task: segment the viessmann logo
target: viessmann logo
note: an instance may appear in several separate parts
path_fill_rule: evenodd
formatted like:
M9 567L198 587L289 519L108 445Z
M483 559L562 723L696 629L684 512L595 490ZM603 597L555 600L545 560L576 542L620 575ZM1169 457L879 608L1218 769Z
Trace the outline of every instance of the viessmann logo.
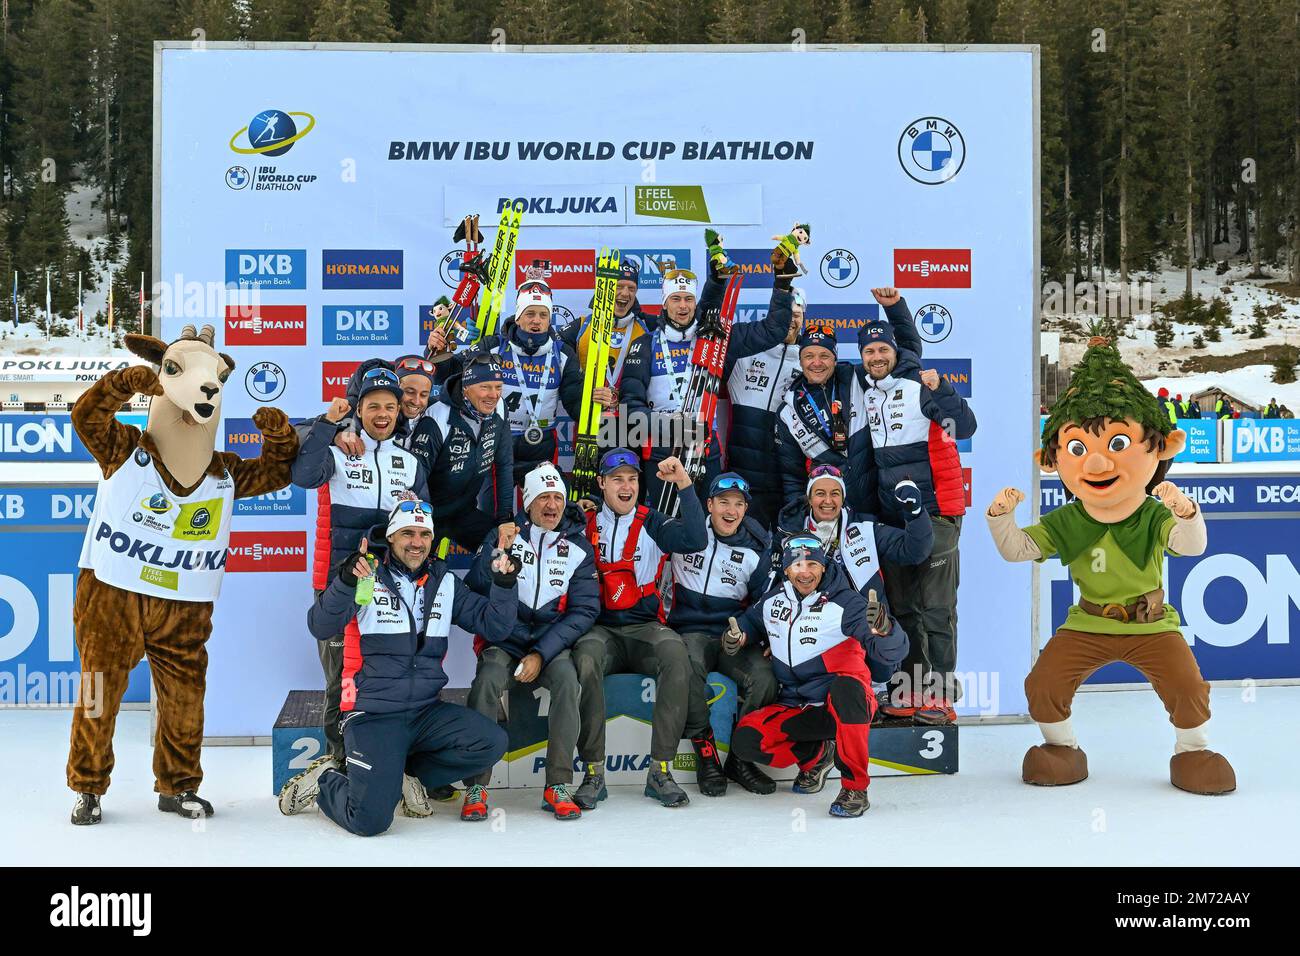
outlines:
M595 270L594 249L582 249L518 250L515 257L515 276L516 284L524 278L528 268L539 262L550 263L545 280L552 289L569 289L588 290L594 288Z
M356 361L344 361L340 362L322 362L322 401L329 402L336 398L346 397L346 390L348 381L360 363Z
M225 344L231 346L301 346L306 344L306 332L307 326L306 305L261 305L256 307L245 305L227 305L225 315Z
M256 531L232 532L230 534L227 570L233 572L284 572L305 571L307 566L307 544L305 531Z
M971 250L967 249L894 249L894 276L896 286L907 289L924 288L971 288L972 280Z

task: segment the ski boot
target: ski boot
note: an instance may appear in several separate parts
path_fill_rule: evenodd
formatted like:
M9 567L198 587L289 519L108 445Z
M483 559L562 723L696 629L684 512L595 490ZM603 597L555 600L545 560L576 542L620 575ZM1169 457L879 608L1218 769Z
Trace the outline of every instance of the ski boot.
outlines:
M671 761L653 761L647 775L644 792L645 796L656 799L665 807L674 808L689 804L689 797L671 776Z
M711 731L702 736L691 739L697 757L697 781L701 794L711 797L725 795L727 787L727 778L724 774L719 761L713 733Z
M825 742L821 753L815 761L805 769L801 768L792 787L793 793L810 794L820 792L824 787L826 779L834 765L834 759L836 750L835 741L831 739Z

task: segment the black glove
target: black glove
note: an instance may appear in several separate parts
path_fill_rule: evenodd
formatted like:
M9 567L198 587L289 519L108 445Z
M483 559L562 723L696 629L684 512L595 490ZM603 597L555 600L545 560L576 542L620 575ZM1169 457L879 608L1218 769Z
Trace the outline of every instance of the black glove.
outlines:
M883 603L879 601L877 594L873 588L868 591L867 614L868 621L873 630L884 633L888 631L888 616Z
M506 556L510 564L510 570L504 573L497 571L493 566L492 571L493 582L496 586L508 589L515 587L521 564L515 556L507 552ZM492 559L494 564L499 555L495 554Z
M917 485L909 479L905 479L898 482L894 488L894 494L896 499L905 511L914 517L921 514L921 493Z
M353 570L357 562L366 556L361 551L354 551L347 556L337 568L337 578L349 587L355 588L358 584L358 580Z
M774 272L774 288L788 292L792 291L792 285L793 279L799 275L798 269L794 261L793 257L788 257L781 269Z

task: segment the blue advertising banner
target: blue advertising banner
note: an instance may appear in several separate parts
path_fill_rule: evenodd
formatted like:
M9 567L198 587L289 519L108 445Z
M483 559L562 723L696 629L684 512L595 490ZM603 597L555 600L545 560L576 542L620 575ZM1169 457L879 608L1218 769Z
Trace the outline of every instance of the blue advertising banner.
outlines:
M1291 461L1300 460L1300 420L1294 419L1226 419L1225 424L1228 430L1225 440L1225 460L1238 462Z
M0 462L90 462L93 458L76 433L68 413L15 413L0 415ZM147 415L127 413L117 415L118 421L144 428Z

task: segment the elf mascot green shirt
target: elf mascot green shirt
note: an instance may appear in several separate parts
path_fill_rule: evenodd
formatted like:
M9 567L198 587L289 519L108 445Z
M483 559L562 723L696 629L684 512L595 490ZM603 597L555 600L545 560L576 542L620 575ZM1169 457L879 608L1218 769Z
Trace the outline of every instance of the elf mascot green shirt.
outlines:
M1014 487L1001 490L985 513L998 552L1008 561L1045 560L1055 555L1068 567L1081 596L1036 661L1024 684L1030 713L1046 740L1024 756L1022 776L1026 783L1049 786L1078 783L1088 777L1087 757L1079 746L1071 722L1071 702L1080 683L1101 666L1120 660L1132 665L1150 681L1170 716L1176 739L1169 773L1173 786L1197 794L1224 794L1236 789L1234 770L1224 756L1208 749L1209 688L1181 632L1178 611L1165 601L1162 572L1164 555L1195 556L1206 550L1206 526L1200 509L1165 478L1172 459L1183 449L1187 435L1174 427L1106 338L1094 335L1065 392L1051 409L1036 458L1044 471L1057 473L1072 500L1028 528L1017 527L1014 511L1025 495Z

